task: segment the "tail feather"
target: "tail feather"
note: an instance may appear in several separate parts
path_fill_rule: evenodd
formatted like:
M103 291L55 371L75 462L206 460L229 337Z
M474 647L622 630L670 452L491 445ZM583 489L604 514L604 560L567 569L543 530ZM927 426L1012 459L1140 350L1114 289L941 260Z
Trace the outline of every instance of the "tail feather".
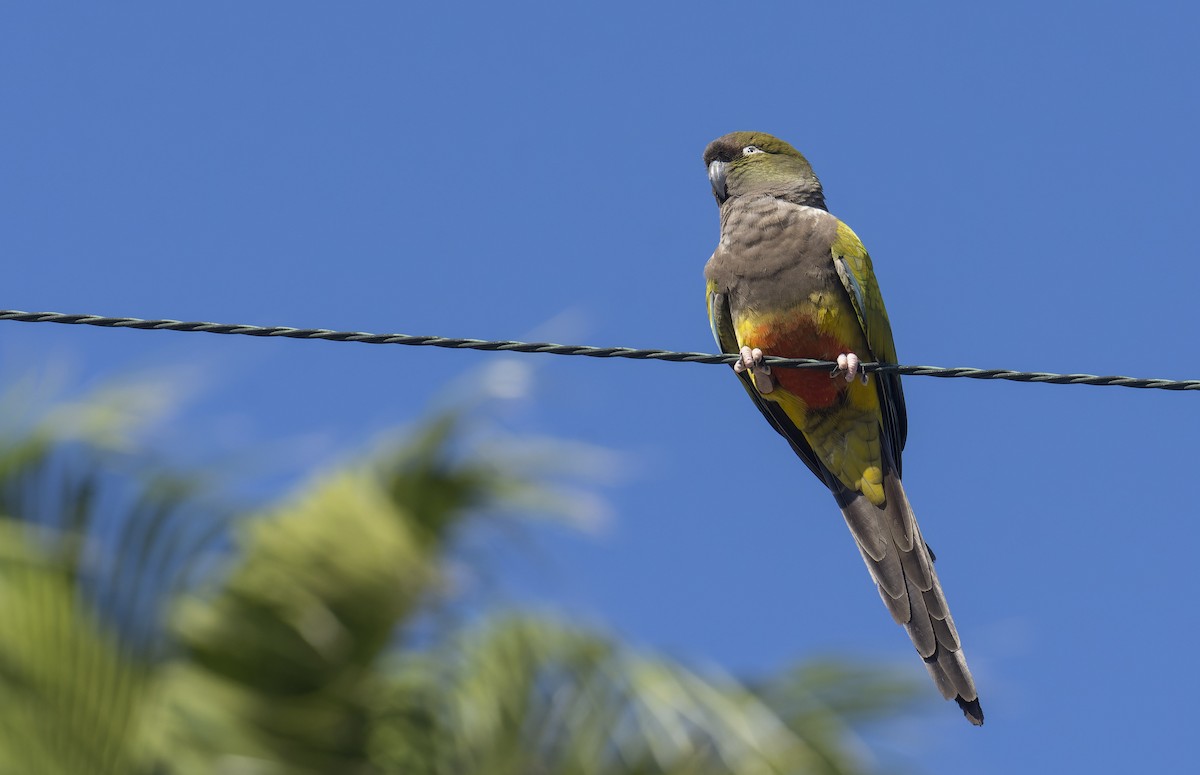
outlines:
M908 550L898 548L907 584L910 588L914 587L922 594L924 607L929 608L929 598L934 586L932 561L925 552L915 551L911 545ZM937 606L938 601L934 600Z
M912 552L915 542L921 540L915 517L905 497L898 476L889 475L884 478L884 489L887 500L898 504L899 508L887 509L883 512L890 530L893 542L898 550L906 555Z
M975 726L983 726L984 716L978 699L970 700L965 700L961 698L956 698L956 702L962 710L967 719Z
M938 643L944 647L952 651L960 651L962 647L952 621L944 617L939 619L930 612L932 624Z
M939 645L935 635L932 620L925 605L922 593L911 584L908 591L911 613L909 621L904 625L917 651L924 659L934 655Z
M908 595L904 594L897 597L893 597L885 591L883 587L879 585L879 590L880 596L897 624L904 625L911 619L911 608ZM877 575L871 565L870 561L867 562L873 578L877 578Z
M946 620L949 616L949 609L943 592L939 584L932 587L924 593L927 607L931 615L940 620ZM930 552L931 560L933 554Z
M926 668L944 699L955 699L957 696L957 691L951 679L943 669L939 663L939 659L937 654L924 659L924 663Z
M971 724L982 725L983 717L975 685L961 647L961 643L933 564L933 557L924 540L898 476L890 471L885 477L886 504L876 506L864 496L839 486L833 488L844 516L883 600L896 622L903 625L943 697L955 700Z

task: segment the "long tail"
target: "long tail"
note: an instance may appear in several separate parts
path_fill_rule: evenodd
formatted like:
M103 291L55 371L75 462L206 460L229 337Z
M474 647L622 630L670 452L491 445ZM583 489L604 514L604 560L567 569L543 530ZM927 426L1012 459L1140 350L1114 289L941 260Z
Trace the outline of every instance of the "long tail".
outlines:
M899 477L890 471L885 477L886 505L880 508L860 494L849 491L839 484L833 488L843 514L884 601L896 622L903 625L944 698L954 699L972 725L983 725L983 715L974 683L943 591L933 566L934 558L923 538Z

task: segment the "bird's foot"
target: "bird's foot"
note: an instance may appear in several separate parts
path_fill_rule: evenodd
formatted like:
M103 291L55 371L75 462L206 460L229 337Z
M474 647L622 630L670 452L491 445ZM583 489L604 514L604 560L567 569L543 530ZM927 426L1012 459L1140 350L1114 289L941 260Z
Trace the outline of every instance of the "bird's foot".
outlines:
M854 352L840 354L837 358L837 367L829 373L831 378L835 378L843 374L846 381L851 383L857 374L865 386L868 382L868 375L866 371L860 371L860 359Z
M756 387L761 394L767 394L773 392L776 384L770 368L763 360L764 356L761 349L744 346L740 350L740 360L734 363L734 369L736 373L750 372Z

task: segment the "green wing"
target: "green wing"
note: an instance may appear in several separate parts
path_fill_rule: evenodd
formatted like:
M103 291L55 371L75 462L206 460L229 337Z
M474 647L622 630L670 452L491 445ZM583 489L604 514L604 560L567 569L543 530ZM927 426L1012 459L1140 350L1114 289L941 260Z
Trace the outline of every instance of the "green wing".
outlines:
M836 238L831 248L835 267L850 298L871 350L870 358L880 362L894 364L898 362L891 327L869 254L858 237L847 225L839 221ZM907 432L906 410L899 374L890 373L879 375L878 382L881 406L884 414L884 427L898 474L901 466L901 453L905 444Z

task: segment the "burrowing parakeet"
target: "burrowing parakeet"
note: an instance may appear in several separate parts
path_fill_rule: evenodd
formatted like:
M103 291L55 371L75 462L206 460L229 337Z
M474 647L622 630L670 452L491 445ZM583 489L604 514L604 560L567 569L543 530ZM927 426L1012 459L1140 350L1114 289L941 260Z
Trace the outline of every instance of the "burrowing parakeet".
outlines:
M761 412L817 477L832 491L884 601L897 623L903 624L944 698L954 698L972 724L983 724L983 712L933 562L901 483L901 457L908 427L899 375L861 372L860 361L897 362L892 332L869 255L854 231L826 210L821 184L804 156L787 143L764 133L733 132L710 143L703 156L720 212L720 242L705 268L710 326L722 352L741 354L734 369ZM763 355L836 360L835 373L768 367Z

